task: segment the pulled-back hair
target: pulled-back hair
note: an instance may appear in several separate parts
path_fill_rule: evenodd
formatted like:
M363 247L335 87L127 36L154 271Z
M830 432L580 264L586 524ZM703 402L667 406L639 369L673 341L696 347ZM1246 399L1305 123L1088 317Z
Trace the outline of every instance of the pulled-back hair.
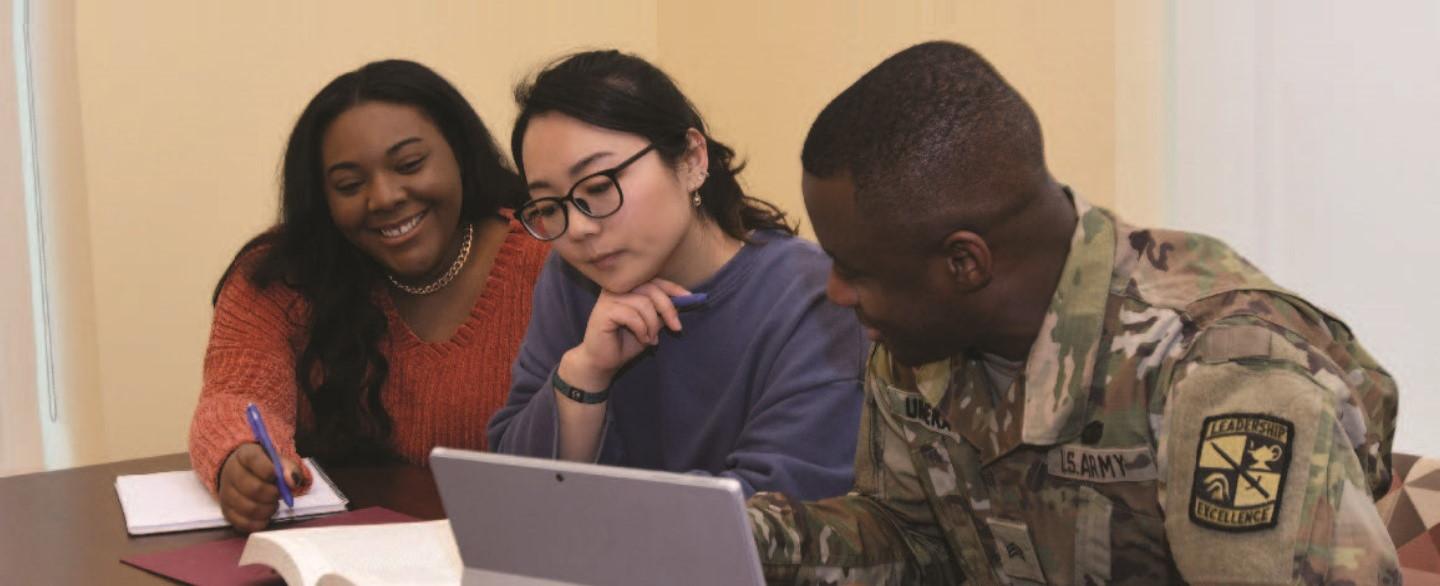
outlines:
M289 138L282 166L278 223L243 246L217 285L211 303L217 302L225 284L243 264L240 274L261 289L277 284L295 290L308 310L291 318L303 320L301 338L295 341L295 382L310 404L314 429L297 428L296 443L302 454L318 456L332 462L376 462L395 458L388 444L393 425L380 396L390 370L379 344L387 329L387 320L375 297L383 293L381 266L347 240L333 222L326 195L322 153L324 135L335 119L350 108L370 101L417 107L437 128L455 155L462 185L461 222L475 222L488 217L500 217L499 209L523 203L525 190L475 111L454 87L431 69L412 61L389 60L370 63L330 81L304 108Z
M735 161L734 150L710 136L699 113L669 76L642 58L612 50L579 53L559 59L541 70L533 80L520 83L515 90L515 99L520 110L512 132L511 146L520 174L524 176L523 141L530 119L542 113L557 112L596 127L642 136L654 144L662 159L674 167L688 148L687 131L692 128L706 137L709 177L699 190L702 199L701 214L712 220L729 236L745 241L750 230L773 229L795 234L794 228L788 224L784 213L772 204L747 195L737 179L745 164Z

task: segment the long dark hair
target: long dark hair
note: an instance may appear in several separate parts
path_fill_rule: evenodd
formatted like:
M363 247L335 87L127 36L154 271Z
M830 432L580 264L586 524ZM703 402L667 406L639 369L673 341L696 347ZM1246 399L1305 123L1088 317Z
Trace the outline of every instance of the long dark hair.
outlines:
M308 400L313 415L314 429L297 429L296 441L299 452L334 462L374 462L395 459L389 441L393 425L381 399L381 391L390 371L379 344L387 329L387 319L375 296L382 293L382 269L370 258L347 241L332 221L323 180L321 148L325 131L340 114L361 103L375 101L418 107L439 130L456 156L462 182L461 222L474 222L499 215L500 207L515 207L526 198L523 184L507 163L485 125L462 95L445 79L421 64L400 60L373 62L330 81L305 107L288 140L282 167L278 224L244 245L214 289L213 304L243 257L254 249L259 257L245 262L245 274L258 289L281 283L297 292L308 310L291 318L303 320L301 338L295 341L295 381Z
M750 230L775 229L794 235L796 229L787 223L786 215L774 205L747 195L737 179L745 164L735 160L735 151L708 134L702 117L669 76L642 58L612 50L577 53L556 61L541 70L533 80L520 83L515 90L515 99L520 110L512 132L511 145L517 168L524 175L522 143L530 118L548 112L557 112L593 126L642 136L654 144L662 159L673 167L688 148L686 132L692 127L706 137L709 176L700 189L702 200L701 213L716 222L727 235L745 241Z

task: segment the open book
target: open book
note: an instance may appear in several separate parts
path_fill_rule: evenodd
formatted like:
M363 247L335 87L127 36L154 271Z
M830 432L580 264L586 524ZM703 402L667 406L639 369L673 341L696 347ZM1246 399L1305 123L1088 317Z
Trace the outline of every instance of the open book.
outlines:
M177 471L150 474L118 476L116 480L116 489L126 521L127 531L131 536L219 527L228 525L218 503L191 470ZM276 521L307 518L346 510L348 500L314 462L308 458L303 461L315 480L307 494L295 498L295 505L293 509L282 503L272 518Z
M265 531L249 536L239 565L260 564L270 566L291 586L371 584L446 585L459 584L462 576L462 562L448 520L371 525L305 528Z

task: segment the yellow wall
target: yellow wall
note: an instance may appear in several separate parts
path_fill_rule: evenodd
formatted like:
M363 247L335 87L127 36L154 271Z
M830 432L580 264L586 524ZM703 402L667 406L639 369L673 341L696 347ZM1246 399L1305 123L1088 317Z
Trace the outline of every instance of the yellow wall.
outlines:
M76 33L95 289L94 337L100 350L98 398L106 420L102 437L77 438L80 443L100 442L111 460L182 450L200 383L201 361L208 334L210 290L238 246L274 220L276 172L286 134L308 99L335 75L381 57L409 57L431 65L457 85L499 136L508 137L512 109L508 87L535 64L577 44L620 47L652 57L656 54L656 8L652 1L562 2L430 2L410 4L385 1L292 2L285 0L234 2L151 1L143 4L97 0L77 3Z
M1174 39L1168 4L1151 0L1118 0L1115 4L1114 49L1115 90L1110 123L1115 130L1113 166L1114 190L1113 208L1135 225L1159 225L1166 212L1164 203L1170 197L1165 179L1171 160L1166 148L1169 119L1166 104L1173 104L1176 98L1167 83L1167 73L1175 71L1167 59L1170 52L1166 39Z
M1093 202L1109 205L1114 201L1116 63L1115 36L1116 9L1110 2L974 1L925 0L908 2L735 0L730 2L661 2L659 46L662 64L682 82L723 141L730 141L749 160L748 181L755 193L772 200L804 219L799 189L799 152L810 123L829 100L869 69L894 52L921 41L944 38L968 44L986 56L1031 103L1042 122L1050 165L1058 180L1069 183Z
M427 63L456 83L506 145L513 110L508 91L516 80L564 50L616 46L656 60L673 74L706 115L717 134L750 161L748 181L754 191L804 218L798 190L798 151L810 121L833 95L886 55L915 42L941 37L966 42L985 53L1035 105L1046 131L1049 157L1056 175L1099 203L1147 200L1114 196L1117 186L1146 186L1144 180L1118 181L1116 167L1145 157L1117 147L1116 106L1140 94L1115 86L1127 67L1146 64L1116 53L1119 37L1137 46L1147 41L1116 34L1117 22L1127 27L1149 18L1128 1L1068 3L1027 1L891 2L612 0L602 3L465 1L400 4L375 0L204 2L157 0L138 4L80 0L75 9L74 32L82 149L87 256L94 283L90 334L99 354L88 366L73 359L66 368L94 370L93 389L80 384L73 392L93 398L105 420L91 432L76 431L75 442L101 448L73 463L183 451L208 331L210 288L238 246L272 221L275 209L275 173L286 133L305 101L332 76L378 57L408 57ZM1121 130L1122 136L1144 136L1143 129Z

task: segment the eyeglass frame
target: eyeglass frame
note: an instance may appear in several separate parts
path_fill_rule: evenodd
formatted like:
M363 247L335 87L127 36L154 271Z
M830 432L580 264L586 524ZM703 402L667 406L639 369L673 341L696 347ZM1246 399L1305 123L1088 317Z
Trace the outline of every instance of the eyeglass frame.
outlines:
M541 241L552 241L558 239L569 230L569 209L575 201L574 191L584 183L600 176L608 178L615 188L618 200L614 209L604 214L597 214L587 211L584 206L573 205L578 212L592 219L602 219L615 214L623 207L625 198L618 178L618 174L656 148L656 144L652 142L640 151L615 166L586 175L576 181L563 197L545 197L531 199L519 207L515 213L516 217L531 236ZM541 236L523 219L526 210L548 201L553 201L563 210L564 226L553 237L545 238Z

